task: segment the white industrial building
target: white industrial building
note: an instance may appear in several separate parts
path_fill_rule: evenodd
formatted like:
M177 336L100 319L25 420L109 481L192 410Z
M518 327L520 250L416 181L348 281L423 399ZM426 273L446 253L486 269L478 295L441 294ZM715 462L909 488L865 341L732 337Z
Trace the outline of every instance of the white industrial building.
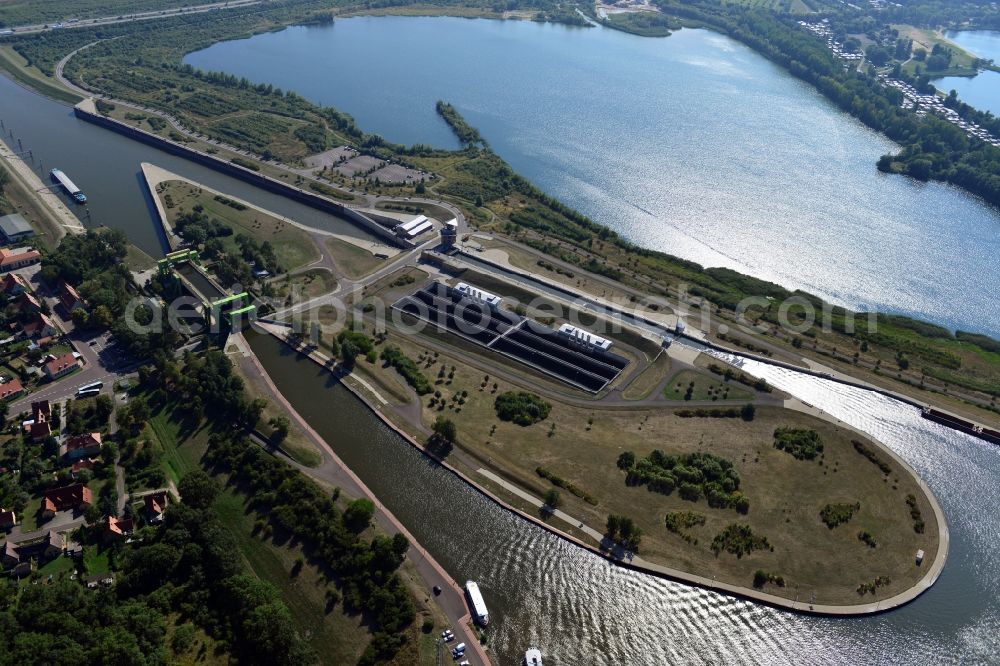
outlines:
M501 297L483 290L463 282L456 285L455 289L464 295L481 302L485 303L494 308L498 308L502 301Z
M613 345L610 340L600 337L590 332L575 326L568 324L563 324L559 329L559 333L568 337L572 340L585 345L595 347L604 350L608 350Z

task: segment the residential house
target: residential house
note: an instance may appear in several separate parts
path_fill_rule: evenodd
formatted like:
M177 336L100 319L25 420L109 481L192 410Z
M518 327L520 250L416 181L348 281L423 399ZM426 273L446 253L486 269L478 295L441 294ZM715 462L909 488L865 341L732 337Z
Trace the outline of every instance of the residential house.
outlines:
M44 493L42 504L42 514L44 518L51 518L57 511L74 510L83 510L92 504L93 500L91 490L81 483L49 490Z
M21 214L16 213L0 217L0 233L4 242L9 243L18 242L34 235L34 230Z
M22 326L22 330L25 336L32 339L39 340L49 338L57 334L58 330L49 316L43 313L37 313L29 322Z
M71 315L75 310L80 309L86 310L87 305L73 286L65 282L61 282L59 289L59 301L66 313Z
M86 578L85 582L87 589L95 589L100 585L109 586L114 583L114 578L112 573L102 573Z
M33 421L30 426L30 431L31 437L34 442L39 442L44 440L51 435L51 405L48 400L31 402Z
M169 503L169 497L166 491L160 491L144 496L144 502L146 515L149 522L156 523L162 522L163 512Z
M9 541L5 541L3 552L0 556L0 560L4 568L8 568L13 567L20 563L20 554L15 545Z
M41 260L41 254L32 248L21 248L12 250L5 248L0 248L0 272L4 272L20 268L37 263Z
M84 458L74 462L71 467L71 477L75 479L81 470L91 470L99 464L99 461L93 458Z
M0 530L8 530L16 525L16 513L12 510L8 510L0 509Z
M106 539L110 539L123 538L131 535L134 529L134 520L130 518L117 518L113 516L108 516L105 523L103 532Z
M79 362L73 353L68 353L53 359L44 364L44 371L47 377L52 380L62 377L72 372L79 367Z
M13 378L0 385L0 401L3 401L17 397L23 394L25 390L18 378Z
M26 312L37 313L42 311L42 304L33 294L28 291L24 291L18 296L17 303L19 310Z
M16 296L30 290L28 283L23 276L17 273L7 273L0 281L0 292L9 296Z
M102 445L102 435L98 432L92 432L70 437L63 443L63 454L69 461L74 461L95 456L100 454Z
M61 535L50 529L41 545L39 555L39 559L51 559L62 554L65 548L65 538Z

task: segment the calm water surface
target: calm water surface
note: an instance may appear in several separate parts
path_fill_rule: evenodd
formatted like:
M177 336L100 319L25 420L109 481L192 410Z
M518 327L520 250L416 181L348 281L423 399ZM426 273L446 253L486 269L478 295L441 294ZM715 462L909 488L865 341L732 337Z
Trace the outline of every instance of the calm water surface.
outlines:
M192 65L269 82L353 114L363 128L399 142L455 147L456 141L434 110L435 100L448 99L518 171L549 192L638 243L708 265L726 266L856 307L869 306L912 314L954 327L1000 334L1000 214L957 189L878 174L874 166L879 156L898 147L832 107L811 88L738 43L709 31L684 30L666 39L644 39L612 30L571 28L545 24L447 18L368 17L342 20L329 27L297 27L213 46L184 59Z
M983 111L990 111L995 115L1000 116L1000 73L994 71L986 70L974 77L944 77L933 82L938 89L946 92L956 90L961 100ZM981 58L993 60L1000 64L1000 31L956 31L947 33L948 38L966 50Z
M50 184L48 171L53 168L61 168L88 196L87 206L77 206L64 196L68 205L89 228L102 225L123 230L135 244L153 256L160 256L166 244L140 172L141 162L150 162L170 171L314 227L363 238L371 237L349 222L255 187L184 159L156 149L76 118L70 108L24 89L5 76L0 76L0 119L4 124L2 132L5 140L14 150L18 150L17 139L21 140L23 149L32 151L34 158L33 166L45 183Z
M529 644L541 647L547 665L632 664L899 664L994 663L1000 646L1000 532L994 510L1000 500L1000 449L921 419L917 411L891 399L748 360L745 369L883 440L905 459L928 481L945 510L952 536L948 563L936 586L908 606L883 615L857 619L822 619L795 615L617 568L503 511L416 452L374 417L327 373L270 337L250 335L251 345L283 394L457 580L478 579L492 614L487 638L503 666L516 664Z

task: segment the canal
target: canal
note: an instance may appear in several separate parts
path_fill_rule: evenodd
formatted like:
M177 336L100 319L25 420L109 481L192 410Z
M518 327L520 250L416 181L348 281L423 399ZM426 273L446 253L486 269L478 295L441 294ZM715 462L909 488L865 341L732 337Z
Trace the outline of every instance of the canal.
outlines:
M0 76L0 119L4 123L3 138L16 151L19 139L24 150L31 150L34 158L33 165L45 183L49 183L48 171L53 168L61 168L88 196L87 206L74 205L64 194L67 204L88 228L103 225L123 230L135 244L156 258L166 250L166 243L140 170L141 162L149 162L197 182L314 227L356 237L372 239L368 234L348 221L322 212L120 135L76 118L71 108L38 95L20 86L5 76Z
M539 644L548 664L775 663L883 663L942 664L960 655L968 662L989 661L998 647L994 625L1000 605L997 522L992 516L1000 498L1000 452L995 447L921 419L917 410L880 395L754 361L740 360L746 370L866 431L892 447L929 483L948 517L952 540L948 563L937 585L908 606L880 616L849 619L803 617L619 568L565 542L501 509L409 446L332 377L270 336L247 334L252 348L287 399L457 581L480 580L493 620L486 634L500 664L514 664L529 644Z
M927 480L948 517L952 540L948 564L937 585L909 606L881 616L838 620L803 617L617 568L503 511L408 446L331 377L269 337L250 337L252 346L285 396L457 580L479 579L494 619L487 634L501 664L515 664L529 643L541 646L548 664L769 663L897 663L991 662L1000 646L1000 537L994 508L1000 504L1000 450L920 418L917 411L886 397L768 365L744 360L745 369L886 442ZM69 108L34 95L0 76L0 118L33 153L40 173L59 166L89 195L89 226L104 224L124 230L141 248L158 256L164 246L138 173L145 160L310 225L355 235L362 233L347 223L76 119Z

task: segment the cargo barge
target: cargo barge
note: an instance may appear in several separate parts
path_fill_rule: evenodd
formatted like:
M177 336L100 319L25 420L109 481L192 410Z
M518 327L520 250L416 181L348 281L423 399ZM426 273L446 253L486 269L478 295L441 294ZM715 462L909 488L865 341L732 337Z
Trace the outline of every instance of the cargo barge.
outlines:
M51 169L50 176L63 187L66 191L77 203L82 204L86 203L87 198L83 192L68 177L65 173L58 169Z
M1000 431L993 430L930 407L925 407L922 411L922 417L989 442L1000 445Z

